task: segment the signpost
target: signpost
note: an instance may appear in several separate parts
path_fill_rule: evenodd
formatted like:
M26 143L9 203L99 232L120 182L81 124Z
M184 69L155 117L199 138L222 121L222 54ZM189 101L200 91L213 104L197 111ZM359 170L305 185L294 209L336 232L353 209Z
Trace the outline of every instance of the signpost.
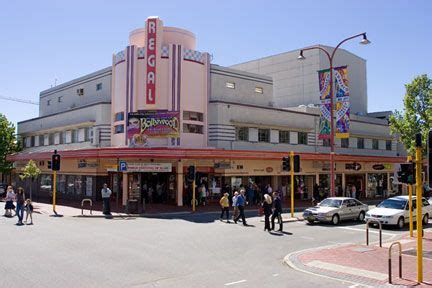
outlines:
M291 209L290 207L291 214L291 218L294 218L294 153L292 150L290 153L290 175L291 197Z
M423 258L422 254L423 250L422 245L423 232L422 221L422 173L421 168L422 170L422 142L421 135L419 132L416 136L416 176L416 208L417 212L416 216L417 240L417 280L420 284L423 280Z

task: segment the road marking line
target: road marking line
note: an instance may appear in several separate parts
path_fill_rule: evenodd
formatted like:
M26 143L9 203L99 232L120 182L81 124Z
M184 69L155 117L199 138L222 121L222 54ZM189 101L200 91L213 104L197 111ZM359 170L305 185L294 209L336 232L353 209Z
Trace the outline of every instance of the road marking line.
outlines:
M315 238L306 236L301 236L300 238L307 240L315 240Z
M232 282L224 284L226 286L231 286L232 285L246 282L246 280L244 279L239 281L233 282Z
M273 274L274 278L275 277L279 276L279 274Z
M306 264L308 266L327 270L348 274L370 278L381 281L389 279L387 274L356 268L330 263L325 262L317 260L314 260Z
M365 232L365 229L356 228L348 227L337 227L335 228L341 229L355 231ZM392 236L396 236L399 234L390 233L386 232L382 232L382 235ZM379 234L379 231L369 230L370 233Z

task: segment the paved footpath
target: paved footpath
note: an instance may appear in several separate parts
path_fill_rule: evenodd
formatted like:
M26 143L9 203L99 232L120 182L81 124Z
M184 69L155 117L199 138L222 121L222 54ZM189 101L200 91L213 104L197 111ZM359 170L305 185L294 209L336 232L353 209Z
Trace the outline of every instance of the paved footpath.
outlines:
M413 286L419 284L416 282L417 276L416 238L410 238L408 233L398 239L387 243L383 243L382 248L375 242L369 246L353 244L342 244L305 250L292 253L286 256L284 260L287 264L293 268L307 273L345 281L364 286L386 286L388 283L388 253L390 245L395 241L399 241L402 245L402 279L398 277L398 246L392 247L392 285ZM416 287L432 287L432 231L429 227L425 232L423 240L423 283Z

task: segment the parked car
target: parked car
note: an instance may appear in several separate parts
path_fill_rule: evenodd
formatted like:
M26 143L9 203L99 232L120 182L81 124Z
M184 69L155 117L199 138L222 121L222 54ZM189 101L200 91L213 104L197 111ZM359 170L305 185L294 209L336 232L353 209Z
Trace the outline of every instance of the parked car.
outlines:
M387 199L378 204L376 208L372 209L366 213L365 221L372 219L378 221L382 224L389 225L396 225L400 229L404 228L405 223L409 223L409 209L408 196L395 196ZM429 216L432 215L432 206L424 197L422 200L422 217L423 225L427 225ZM412 197L413 215L413 221L416 221L416 197L414 196Z
M339 224L340 220L356 220L363 221L369 206L353 198L347 197L331 197L323 200L314 207L308 208L304 211L303 215L304 219L308 221L308 223L312 224L316 221L323 222L329 222L335 225Z

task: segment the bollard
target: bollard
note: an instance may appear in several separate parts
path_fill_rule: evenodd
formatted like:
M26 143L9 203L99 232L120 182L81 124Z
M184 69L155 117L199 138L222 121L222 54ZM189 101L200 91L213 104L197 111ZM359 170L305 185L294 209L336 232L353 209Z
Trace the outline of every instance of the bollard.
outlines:
M83 199L81 203L82 213L82 215L84 215L83 212L84 208L83 207L85 202L89 202L90 206L90 215L92 215L92 200L90 199Z
M391 262L392 264L391 255L392 247L397 244L399 248L399 278L402 278L402 246L400 242L395 242L391 244L389 248L388 265L388 271L389 279L389 283L392 284L392 267Z
M372 223L377 223L379 226L379 246L382 247L382 225L380 221L373 219L369 219L366 224L366 244L368 247L369 243L369 224Z

